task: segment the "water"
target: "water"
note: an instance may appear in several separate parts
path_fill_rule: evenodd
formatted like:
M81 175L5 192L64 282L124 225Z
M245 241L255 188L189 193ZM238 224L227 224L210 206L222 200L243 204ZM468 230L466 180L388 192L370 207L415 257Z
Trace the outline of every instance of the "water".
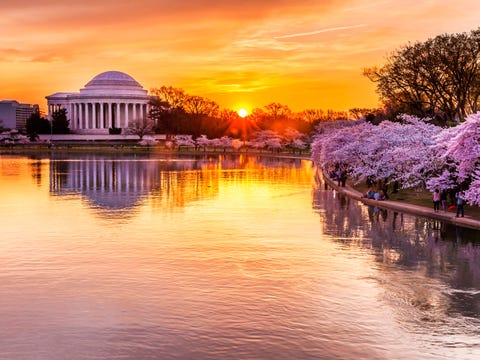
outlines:
M0 156L0 287L0 359L426 359L474 359L480 357L480 261L479 232L425 219L371 208L344 197L314 182L314 170L308 160L249 157L190 157L70 155L51 158Z

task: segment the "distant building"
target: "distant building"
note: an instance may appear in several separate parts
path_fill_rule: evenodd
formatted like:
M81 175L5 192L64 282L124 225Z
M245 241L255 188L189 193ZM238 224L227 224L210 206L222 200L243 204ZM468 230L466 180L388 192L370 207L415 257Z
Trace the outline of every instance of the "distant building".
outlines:
M13 100L2 100L0 103L0 127L8 129L26 130L26 125L27 119L35 112L39 110L38 105L21 104L17 101Z
M67 118L70 122L70 129L72 133L83 134L108 134L110 128L122 129L123 134L132 120L146 119L148 115L148 105L150 97L140 84L128 74L116 71L107 71L96 76L91 80L77 93L59 92L46 97L48 104L48 118L51 119L53 113L62 108L67 109Z

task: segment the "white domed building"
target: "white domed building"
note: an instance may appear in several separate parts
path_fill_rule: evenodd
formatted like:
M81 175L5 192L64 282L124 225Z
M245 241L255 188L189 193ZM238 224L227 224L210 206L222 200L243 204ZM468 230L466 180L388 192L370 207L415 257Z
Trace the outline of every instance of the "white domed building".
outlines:
M67 111L67 118L70 122L70 129L72 133L81 134L109 134L109 129L121 129L123 135L132 120L146 119L148 115L148 106L150 98L145 89L130 75L117 71L107 71L96 76L91 80L77 93L59 92L46 97L48 105L48 116L51 120L52 113L64 107Z

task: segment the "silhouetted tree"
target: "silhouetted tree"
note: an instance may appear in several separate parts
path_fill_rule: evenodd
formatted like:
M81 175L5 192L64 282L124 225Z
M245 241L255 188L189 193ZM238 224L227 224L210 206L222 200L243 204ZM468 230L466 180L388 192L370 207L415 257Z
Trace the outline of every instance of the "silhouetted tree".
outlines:
M69 127L69 121L67 118L67 111L64 107L52 113L52 133L55 134L67 134L70 132Z
M40 112L37 108L30 116L27 120L26 125L26 131L28 135L31 140L36 139L38 134L49 134L51 130L50 129L51 124L47 119L42 117Z
M427 117L432 117L441 125L463 121L468 114L475 113L479 109L480 89L480 29L468 33L463 33L450 35L445 34L426 41L408 45L402 48L389 57L386 64L380 68L369 68L364 70L364 75L377 84L377 90L392 119L399 113L411 114L422 118Z

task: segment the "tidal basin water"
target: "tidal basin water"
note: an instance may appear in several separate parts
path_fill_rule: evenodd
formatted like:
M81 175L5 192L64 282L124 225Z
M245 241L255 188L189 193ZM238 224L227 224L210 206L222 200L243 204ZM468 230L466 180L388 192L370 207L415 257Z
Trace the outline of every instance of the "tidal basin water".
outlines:
M243 156L148 156L57 155L50 157L0 156L0 359L396 359L479 359L480 353L480 232L412 216L368 207L325 188L321 181L315 181L315 168L306 160Z

